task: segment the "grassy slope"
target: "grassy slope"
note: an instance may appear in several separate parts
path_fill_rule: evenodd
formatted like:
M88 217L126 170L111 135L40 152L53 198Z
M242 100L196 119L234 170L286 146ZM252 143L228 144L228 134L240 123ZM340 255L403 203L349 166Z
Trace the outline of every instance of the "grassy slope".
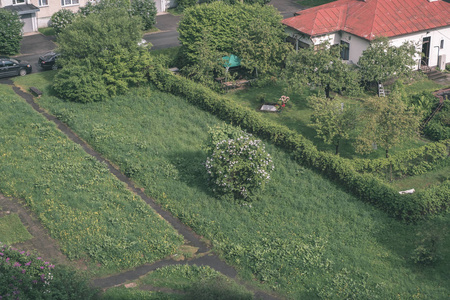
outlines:
M201 149L207 137L207 128L218 123L217 119L186 103L184 99L142 88L126 96L114 98L108 102L83 105L64 102L54 97L44 96L39 100L40 104L65 121L80 135L144 187L146 192L199 233L211 240L216 249L231 263L238 267L244 277L254 277L294 299L322 297L345 297L361 299L378 296L383 299L396 297L402 299L418 294L434 299L446 298L450 293L447 284L449 280L448 263L425 268L415 267L409 258L417 240L415 233L421 226L401 224L340 190L337 186L293 162L285 153L269 144L267 150L272 154L276 167L271 182L259 200L250 206L242 206L217 200L207 186L203 164L207 154ZM52 75L44 75L48 79L30 76L26 80L47 93L51 92L45 83ZM444 239L443 257L449 262L448 239ZM448 228L449 217L440 220L439 226ZM18 77L17 82L24 84L24 79Z
M114 271L135 266L142 263L155 261L173 253L181 242L181 238L140 199L130 193L124 185L110 174L106 166L96 161L58 131L53 123L49 122L37 113L7 86L0 84L0 105L2 109L0 116L0 192L8 196L23 198L37 214L42 222L50 231L52 236L58 240L64 253L71 259L84 259L93 264L98 264L105 270Z
M22 223L20 219L17 214L6 215L0 218L0 243L12 244L25 241L31 239L32 237Z

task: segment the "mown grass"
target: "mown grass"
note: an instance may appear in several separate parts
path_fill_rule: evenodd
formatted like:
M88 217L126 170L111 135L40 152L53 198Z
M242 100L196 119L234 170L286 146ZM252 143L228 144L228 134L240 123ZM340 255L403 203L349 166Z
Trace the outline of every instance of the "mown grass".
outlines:
M0 218L0 243L11 245L12 244L26 241L32 238L32 236L27 230L22 223L20 219L17 214L6 215Z
M41 221L49 230L52 237L58 240L63 252L72 260L84 260L98 272L111 272L133 267L146 262L152 262L174 253L183 240L180 236L139 198L131 193L124 184L110 174L106 165L100 163L83 151L81 147L72 142L58 130L54 124L46 120L36 112L8 86L0 85L0 105L2 109L0 116L0 192L7 196L12 196L24 199ZM39 78L46 78L50 74L44 73ZM38 78L30 76L29 80Z
M342 191L339 187L315 173L296 164L287 154L268 143L266 148L273 158L276 168L264 193L252 205L241 205L219 200L210 192L203 164L207 156L202 147L206 141L208 128L221 122L214 117L188 104L184 99L143 87L123 96L101 103L81 104L65 102L49 95L48 78L32 75L27 78L15 78L16 82L26 86L31 82L46 93L39 100L40 104L67 123L81 136L129 175L165 208L211 242L215 250L238 269L242 277L249 279L254 278L291 299L342 299L406 299L413 298L442 299L450 296L448 266L450 240L443 237L440 263L429 266L419 266L412 263L411 254L420 240L416 235L422 224L404 224L390 218L371 206ZM448 229L450 218L447 214L437 225Z
M123 287L108 289L102 296L106 299L190 299L194 300L207 299L231 299L235 300L242 299L252 299L252 293L232 280L207 266L173 265L175 266L167 266L160 269L156 270L133 282L134 286L131 288L123 288ZM161 290L156 292L153 290Z

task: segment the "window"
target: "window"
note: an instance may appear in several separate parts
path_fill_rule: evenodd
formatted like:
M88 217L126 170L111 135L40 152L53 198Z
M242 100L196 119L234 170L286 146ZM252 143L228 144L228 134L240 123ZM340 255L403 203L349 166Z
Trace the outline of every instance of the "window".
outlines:
M26 3L25 2L25 0L13 0L13 5L22 4Z
M341 43L340 43L342 48L341 49L341 59L345 60L349 60L349 50L350 44L347 42L341 41Z
M440 49L443 49L444 47L444 40L443 38L440 42Z
M39 0L39 6L48 6L48 0Z
M62 7L63 6L73 5L77 5L79 4L79 0L61 0Z

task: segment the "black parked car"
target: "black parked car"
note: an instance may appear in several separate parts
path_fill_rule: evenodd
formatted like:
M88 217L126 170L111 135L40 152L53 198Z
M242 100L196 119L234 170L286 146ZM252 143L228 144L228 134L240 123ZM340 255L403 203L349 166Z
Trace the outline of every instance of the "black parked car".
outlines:
M4 56L0 56L0 77L7 77L20 75L21 76L31 73L32 69L31 65L27 62L22 62L18 60Z
M39 59L38 64L44 69L49 69L56 70L58 67L57 62L56 64L57 58L61 55L58 53L51 52L44 54L45 55L39 57Z

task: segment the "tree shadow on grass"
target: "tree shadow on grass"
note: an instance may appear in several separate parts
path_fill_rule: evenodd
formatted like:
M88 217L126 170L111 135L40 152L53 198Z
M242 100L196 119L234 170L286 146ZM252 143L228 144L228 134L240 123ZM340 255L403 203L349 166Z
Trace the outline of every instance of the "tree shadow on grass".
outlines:
M209 179L206 172L205 163L207 156L204 151L174 151L168 158L170 161L176 168L178 170L179 180L185 183L189 186L197 189L203 192L208 196L215 197L208 183Z

